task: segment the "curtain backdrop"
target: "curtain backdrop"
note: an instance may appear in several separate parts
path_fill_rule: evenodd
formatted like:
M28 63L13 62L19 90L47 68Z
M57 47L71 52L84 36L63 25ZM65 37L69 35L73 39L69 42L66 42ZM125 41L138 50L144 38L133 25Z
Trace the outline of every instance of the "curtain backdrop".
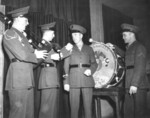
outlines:
M116 45L122 49L125 50L125 46L124 42L122 38L121 29L121 27L120 27L122 23L126 23L133 24L133 19L130 17L125 15L120 12L105 5L102 5L103 16L104 34L104 39L105 43L108 43L109 42Z
M88 31L86 35L87 39L88 38L91 36L90 31L90 22L89 1L87 0L3 0L0 2L4 5L6 5L6 15L7 13L7 12L13 9L16 9L21 7L30 6L30 10L29 11L31 16L30 29L36 33L37 36L38 35L40 34L37 34L38 30L37 26L42 24L47 23L54 21L57 21L57 28L56 28L58 33L56 36L56 42L64 42L60 45L63 45L71 39L68 39L68 34L67 29L68 31L68 27L71 23L75 23L84 26ZM60 41L60 37L61 35L61 39ZM62 36L63 33L63 38ZM88 42L87 40L86 42Z
M28 35L28 38L31 38L37 42L40 42L41 38L41 34L39 26L40 25L48 23L55 21L56 22L56 26L55 39L52 41L57 43L62 47L68 43L68 42L72 42L70 35L69 28L70 24L75 23L84 26L87 30L87 32L84 37L84 42L88 44L89 44L88 40L91 35L90 32L90 19L89 4L89 0L1 0L1 4L5 5L6 7L6 13L14 9L21 8L21 7L30 6L29 15L30 15L29 22L29 26L28 26L26 31ZM58 98L60 103L58 107L60 109L59 112L60 118L69 118L69 112L68 97L68 93L64 92L62 84L63 80L62 76L63 72L63 61L58 64L58 68L60 77L61 88L59 93L60 97ZM39 105L40 99L40 91L37 90L38 81L40 72L40 68L38 68L35 72L34 70L35 76L35 84L36 82L35 91L35 117L37 118L38 114ZM8 118L8 110L9 112L8 106L9 108L8 98L7 94L3 95L6 97L5 104L5 118ZM6 61L6 66L8 66L8 61Z

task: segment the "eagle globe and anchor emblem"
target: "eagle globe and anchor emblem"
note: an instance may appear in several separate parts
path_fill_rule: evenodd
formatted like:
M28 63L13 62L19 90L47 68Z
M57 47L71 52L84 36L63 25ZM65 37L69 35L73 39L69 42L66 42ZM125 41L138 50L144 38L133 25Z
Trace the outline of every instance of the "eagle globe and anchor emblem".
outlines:
M123 80L125 72L124 66L124 62L123 58L119 55L109 46L108 45L101 42L93 41L95 40L91 39L88 41L92 43L91 46L93 48L95 55L96 60L98 65L96 72L93 75L94 80L95 84L95 88L107 88L111 87L116 86Z

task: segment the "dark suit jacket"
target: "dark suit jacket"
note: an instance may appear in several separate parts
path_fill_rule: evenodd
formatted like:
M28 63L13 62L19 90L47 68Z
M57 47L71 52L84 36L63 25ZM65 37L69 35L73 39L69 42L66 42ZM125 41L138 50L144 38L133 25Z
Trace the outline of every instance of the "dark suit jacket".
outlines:
M56 61L55 61L51 59L51 55L56 53L58 52L55 52L52 48L50 52L49 51L49 56L47 57L43 63L44 65L44 63L46 64L51 63L55 66L53 67L45 67L41 69L41 71L39 81L39 87L37 88L41 89L46 88L58 87L60 86L59 83L58 72L56 66ZM61 60L62 59L63 59L69 56L70 55L70 51L67 51L65 47L61 49L60 52L62 56ZM46 42L47 47L48 49L48 45Z
M83 45L81 52L77 47L78 46L74 45L72 53L70 56L71 57L66 58L64 64L64 69L65 73L69 75L64 81L64 84L69 84L71 88L76 87L74 88L83 87L94 87L95 83L94 85L94 80L92 76L86 77L88 76L84 75L84 71L89 68L90 69L91 69L92 74L96 71L97 67L97 65L94 52L92 48L91 47L87 45ZM90 66L91 67L73 68L68 67L71 65L81 64L79 63L85 64L89 64Z
M6 84L6 88L4 89L9 90L16 89L29 88L33 86L34 86L33 71L33 64L31 63L37 63L36 55L34 54L34 50L28 42L27 38L20 32L16 29L14 28L10 28L12 29L8 29L4 34L3 39L4 50L5 48L6 52L7 53L10 60L14 58L15 58L21 61L20 62L16 62L10 63L10 65L7 73Z
M133 68L129 69L126 69L125 86L127 88L129 88L131 86L135 86L139 88L148 88L149 84L148 86L148 81L146 75L146 57L147 55L145 47L137 41L133 42L127 49L125 55L125 63L127 68L129 67L127 66L133 66Z

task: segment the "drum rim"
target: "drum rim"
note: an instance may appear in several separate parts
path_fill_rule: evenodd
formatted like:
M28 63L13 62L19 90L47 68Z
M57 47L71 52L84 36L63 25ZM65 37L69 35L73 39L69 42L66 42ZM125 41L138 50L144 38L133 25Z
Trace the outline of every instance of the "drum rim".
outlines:
M94 44L95 46L99 45L102 45L108 49L111 53L114 58L115 63L114 61L115 65L114 68L115 66L114 71L114 72L110 78L110 80L105 84L100 87L102 88L106 87L111 84L112 80L114 79L118 72L117 73L119 65L118 64L118 58L116 53L110 48L105 44L103 42L99 42L99 43L92 44L92 46L91 46L95 52L94 48ZM114 86L118 84L119 83L121 83L119 82L123 80L121 78L119 81L112 85L114 85ZM124 70L122 75L123 77L124 75Z

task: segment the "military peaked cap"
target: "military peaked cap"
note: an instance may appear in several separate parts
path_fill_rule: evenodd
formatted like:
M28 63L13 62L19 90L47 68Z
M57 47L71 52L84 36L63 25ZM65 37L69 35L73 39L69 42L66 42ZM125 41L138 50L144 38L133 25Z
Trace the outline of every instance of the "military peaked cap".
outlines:
M121 27L123 31L121 32L129 32L138 33L139 32L139 28L137 26L129 24L128 24L125 23L121 25Z
M9 14L14 18L19 16L23 16L28 13L30 7L28 6L26 7L21 8L8 12L8 14Z
M53 30L54 32L55 28L56 22L52 22L52 23L41 25L40 26L42 31L47 30Z
M72 33L75 32L79 32L83 34L86 33L86 29L83 27L79 25L73 24L71 26L70 24L70 29Z

